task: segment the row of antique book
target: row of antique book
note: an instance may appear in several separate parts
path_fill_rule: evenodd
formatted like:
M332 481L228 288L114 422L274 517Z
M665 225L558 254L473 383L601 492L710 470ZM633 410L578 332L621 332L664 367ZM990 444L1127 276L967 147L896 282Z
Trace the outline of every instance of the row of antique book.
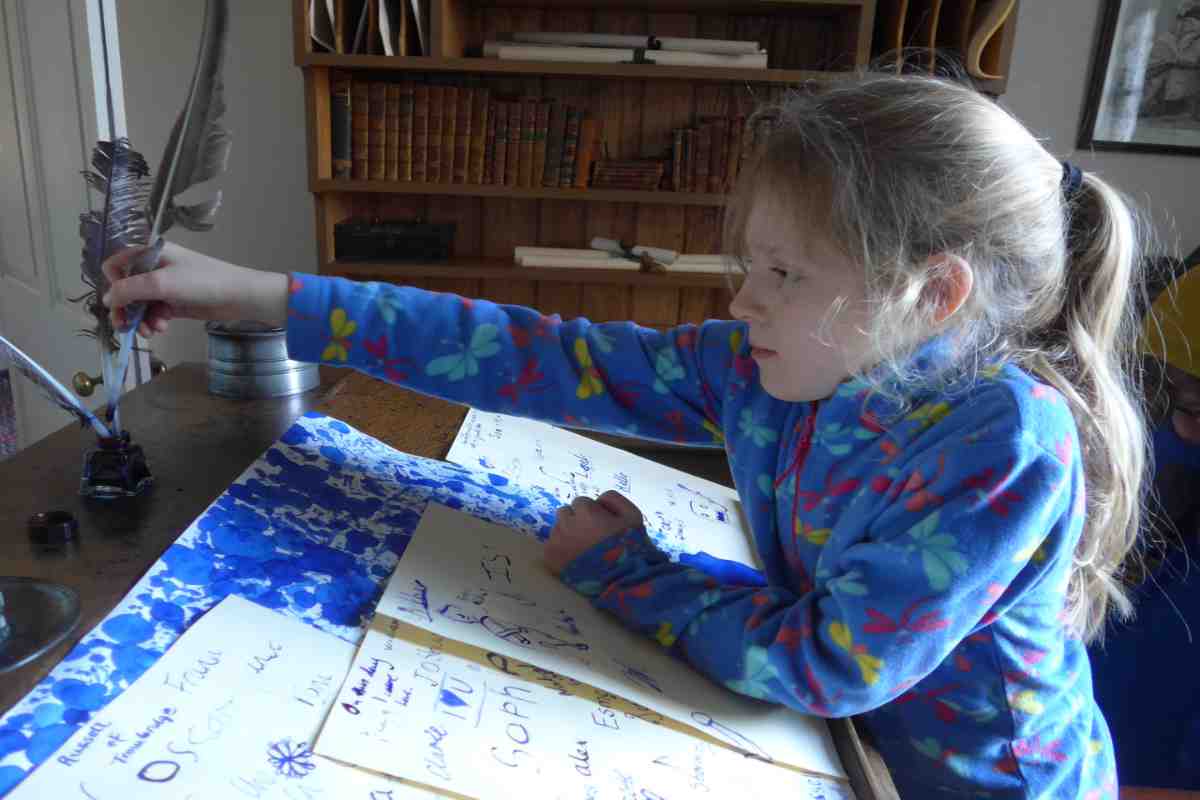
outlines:
M533 187L586 187L594 158L599 153L600 121L576 107L532 97L510 99L494 97L487 87L426 84L412 81L360 81L346 71L332 76L331 134L334 178Z
M731 188L760 131L746 123L745 116L703 116L691 127L675 129L648 158L612 159L605 155L603 121L583 108L554 98L501 96L482 86L442 85L407 80L399 81L358 80L347 70L332 74L331 136L334 179L551 188L596 188L650 191L663 190L721 193Z

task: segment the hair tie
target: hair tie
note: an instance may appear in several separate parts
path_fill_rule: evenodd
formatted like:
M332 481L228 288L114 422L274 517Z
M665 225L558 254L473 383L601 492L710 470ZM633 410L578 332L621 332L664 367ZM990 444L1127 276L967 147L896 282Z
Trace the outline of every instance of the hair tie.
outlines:
M1067 161L1063 161L1062 166L1063 170L1061 182L1061 188L1064 198L1068 201L1073 200L1076 194L1081 190L1083 182L1083 172L1076 166Z

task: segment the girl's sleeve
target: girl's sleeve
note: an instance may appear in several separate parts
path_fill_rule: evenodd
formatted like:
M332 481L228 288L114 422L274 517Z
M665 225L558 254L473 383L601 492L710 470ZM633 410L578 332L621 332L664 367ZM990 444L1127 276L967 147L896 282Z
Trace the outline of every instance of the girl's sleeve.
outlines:
M359 282L297 273L291 276L287 338L292 359L351 367L414 390L485 410L652 439L702 445L722 445L719 399L743 334L739 322L713 321L660 332L627 322L594 324L583 318L564 322L526 308L387 284Z
M672 648L699 670L734 691L823 716L847 716L875 709L895 698L932 671L1006 599L1044 577L1051 562L1070 556L1073 474L1057 457L1031 442L986 442L948 447L915 459L908 474L943 477L929 482L917 503L912 494L897 498L869 523L867 540L847 548L826 576L818 575L815 588L801 595L778 586L721 585L706 573L669 561L639 527L599 543L568 565L561 578L631 627Z

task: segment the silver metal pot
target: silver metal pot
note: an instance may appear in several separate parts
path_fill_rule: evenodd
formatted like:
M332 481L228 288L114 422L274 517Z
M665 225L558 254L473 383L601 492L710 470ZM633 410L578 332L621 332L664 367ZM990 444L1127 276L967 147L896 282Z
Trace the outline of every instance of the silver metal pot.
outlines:
M294 361L288 358L285 329L248 321L222 323L207 322L209 392L216 395L241 399L276 397L301 393L317 386L320 379L317 365Z

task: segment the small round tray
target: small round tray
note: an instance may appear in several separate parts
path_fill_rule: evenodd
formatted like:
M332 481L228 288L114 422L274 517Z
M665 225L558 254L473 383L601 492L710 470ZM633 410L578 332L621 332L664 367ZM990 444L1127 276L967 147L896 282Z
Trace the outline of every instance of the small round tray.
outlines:
M12 671L28 663L52 649L66 638L79 622L81 614L78 594L70 587L29 578L0 577L0 592L4 597L3 611L9 626L8 637L0 641L0 673Z

